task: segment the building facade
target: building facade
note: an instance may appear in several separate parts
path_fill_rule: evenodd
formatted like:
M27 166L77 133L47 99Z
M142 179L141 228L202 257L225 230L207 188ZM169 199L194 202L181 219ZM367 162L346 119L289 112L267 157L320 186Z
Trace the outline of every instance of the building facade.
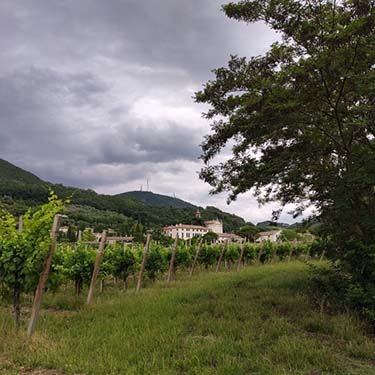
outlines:
M168 226L163 228L164 234L174 239L178 236L180 239L187 240L191 239L191 238L199 236L199 237L204 235L209 232L208 228L207 228L203 226L192 225L178 224L174 226Z
M271 231L261 232L260 231L259 236L256 240L256 242L264 242L268 241L272 242L276 242L280 239L282 232L281 230L273 230Z
M164 234L174 239L178 236L181 239L185 240L189 240L195 237L200 237L204 235L209 232L217 233L218 237L216 242L221 243L227 241L238 242L242 242L243 238L234 234L223 233L223 223L219 220L204 221L205 226L179 224L172 226L168 226L163 228Z
M223 222L219 220L211 220L209 221L205 221L204 224L207 229L212 232L219 234L223 233Z

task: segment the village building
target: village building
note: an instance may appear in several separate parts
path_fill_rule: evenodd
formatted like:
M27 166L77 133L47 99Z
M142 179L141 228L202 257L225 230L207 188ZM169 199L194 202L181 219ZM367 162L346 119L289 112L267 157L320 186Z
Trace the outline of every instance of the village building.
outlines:
M59 232L60 232L66 235L68 233L69 227L67 226L61 226L59 230Z
M205 221L204 224L207 229L212 232L219 234L223 233L223 222L219 220L211 220L209 221Z
M164 234L174 239L178 236L179 238L184 240L188 240L194 237L201 236L202 236L209 232L208 228L201 226L196 225L176 224L178 225L171 226L167 226L163 228Z
M133 241L134 237L130 236L110 236L112 237L107 237L107 243L110 244L120 243L123 244L131 244Z
M227 241L230 242L236 242L241 243L245 241L245 239L235 234L231 233L220 233L222 234L218 234L218 238L216 242L219 243L223 243Z
M257 237L256 242L262 243L263 242L269 241L272 242L276 242L280 239L282 232L281 230L274 230L270 231L260 232L258 235L258 239Z
M185 240L189 240L195 237L199 237L203 236L209 232L217 233L218 237L217 243L222 243L226 241L239 242L243 241L242 237L233 234L223 233L223 222L219 220L210 220L204 222L204 226L182 224L178 224L173 226L167 226L163 228L164 234L174 239L178 236L181 239Z

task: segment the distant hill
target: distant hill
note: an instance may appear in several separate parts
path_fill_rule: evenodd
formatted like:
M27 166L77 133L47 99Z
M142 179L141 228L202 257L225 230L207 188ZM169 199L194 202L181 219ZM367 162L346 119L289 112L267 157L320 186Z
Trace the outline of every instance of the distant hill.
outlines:
M256 226L259 227L272 227L289 228L290 226L290 225L286 223L282 223L270 221L264 221L262 222L258 222Z
M5 160L0 159L0 182L6 181L10 181L20 183L34 184L39 185L44 184L43 180L33 174L22 169L12 164Z
M0 158L0 204L16 215L22 214L30 207L36 206L46 202L51 188L60 197L64 198L71 197L72 204L68 206L68 215L71 221L80 227L91 226L98 230L108 227L112 227L120 234L128 234L131 227L138 223L148 228L180 223L193 224L202 224L204 220L219 219L223 221L225 232L232 232L245 224L243 218L222 211L214 207L200 208L201 214L201 219L195 219L197 206L179 199L150 192L130 192L114 195L108 195L98 194L90 189L83 189L50 183L42 180L36 176Z
M197 207L192 204L177 198L167 196L150 192L140 191L133 191L124 193L118 195L121 196L127 196L135 199L149 206L166 206L178 208L193 208L197 209Z

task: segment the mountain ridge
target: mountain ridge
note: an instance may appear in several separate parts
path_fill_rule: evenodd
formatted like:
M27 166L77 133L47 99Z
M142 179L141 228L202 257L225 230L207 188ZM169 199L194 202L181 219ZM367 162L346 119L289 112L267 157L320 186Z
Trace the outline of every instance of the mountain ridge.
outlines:
M22 214L27 209L44 203L48 198L50 188L63 198L71 197L72 203L68 208L68 216L81 226L94 224L99 227L120 225L121 222L127 220L134 223L140 223L146 227L161 226L179 223L194 224L218 218L224 222L224 231L231 232L244 225L246 221L239 216L222 211L215 207L200 208L201 212L201 219L195 217L197 206L180 199L150 192L126 192L114 195L99 194L92 190L66 186L62 184L55 184L42 180L37 176L14 165L0 158L0 203L7 209L15 214Z

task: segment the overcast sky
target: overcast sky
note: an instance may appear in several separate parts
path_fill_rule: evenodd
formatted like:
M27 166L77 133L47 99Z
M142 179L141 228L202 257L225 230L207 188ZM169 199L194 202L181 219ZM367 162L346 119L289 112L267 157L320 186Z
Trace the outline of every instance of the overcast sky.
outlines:
M246 25L226 18L220 7L224 1L210 0L15 0L0 0L0 157L30 171L47 180L84 188L91 188L101 193L113 194L146 187L146 179L149 179L151 191L178 197L202 206L213 205L254 222L270 219L272 206L259 208L251 194L246 194L230 205L226 205L226 195L209 196L210 187L198 179L197 173L202 166L198 159L203 136L210 131L209 123L200 116L206 107L193 102L192 97L212 75L212 68L226 65L230 54L249 56L263 54L277 37L262 24ZM293 221L290 216L282 215L282 221Z

